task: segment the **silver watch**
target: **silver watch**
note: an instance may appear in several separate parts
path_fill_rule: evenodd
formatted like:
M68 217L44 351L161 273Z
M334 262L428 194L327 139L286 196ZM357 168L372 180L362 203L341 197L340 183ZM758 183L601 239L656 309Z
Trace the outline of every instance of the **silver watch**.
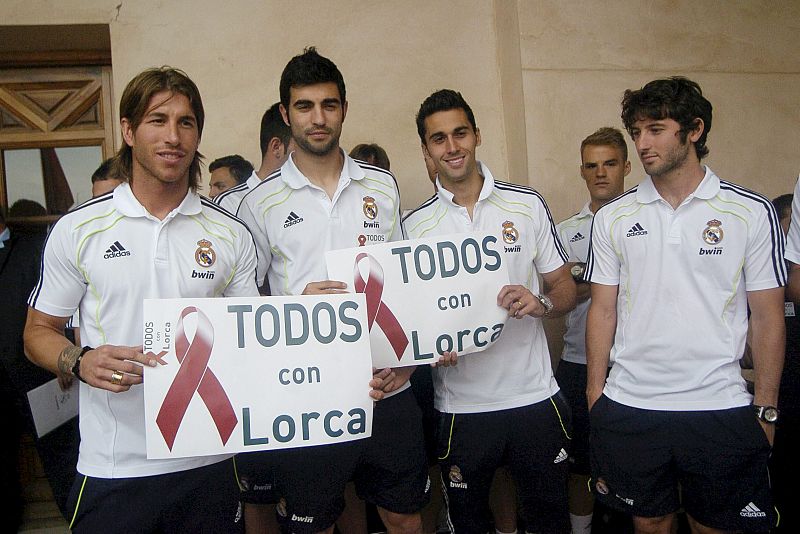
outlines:
M535 296L545 309L543 316L549 316L553 309L554 309L554 305L549 297L543 294L539 294Z
M753 404L754 411L756 412L756 417L760 420L769 424L774 424L778 421L779 415L779 411L776 407L772 406L761 406Z

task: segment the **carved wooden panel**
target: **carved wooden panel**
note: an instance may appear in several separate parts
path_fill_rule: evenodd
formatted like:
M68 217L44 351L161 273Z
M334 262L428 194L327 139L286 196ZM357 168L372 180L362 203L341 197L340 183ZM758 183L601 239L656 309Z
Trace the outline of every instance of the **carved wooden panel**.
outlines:
M104 159L114 154L114 143L112 114L111 67L99 66L95 67L0 69L0 206L8 206L7 178L3 163L3 150L55 147L99 146Z

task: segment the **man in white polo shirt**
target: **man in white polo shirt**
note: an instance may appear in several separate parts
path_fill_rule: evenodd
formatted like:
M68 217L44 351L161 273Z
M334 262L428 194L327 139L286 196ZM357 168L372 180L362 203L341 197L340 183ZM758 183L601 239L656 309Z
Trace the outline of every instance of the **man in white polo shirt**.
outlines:
M497 343L482 353L460 358L457 366L434 369L435 408L440 412L438 455L449 507L449 519L454 532L486 533L490 526L489 497L492 478L498 466L507 465L516 485L521 504L521 515L529 532L561 534L570 532L567 504L569 409L554 379L541 318L567 312L575 306L575 286L566 263L567 256L558 239L556 229L543 198L531 188L495 180L487 166L476 159L475 151L481 140L473 112L460 93L443 89L427 97L415 118L423 150L430 157L437 172L437 193L404 219L404 229L410 238L469 232L497 234L512 283L499 290L497 304L509 310L510 317ZM544 279L540 288L539 275Z
M795 186L792 204L792 222L788 230L785 257L790 262L789 269L789 282L787 286L786 293L788 299L796 303L800 303L800 176Z
M261 164L258 170L253 172L245 182L225 191L214 198L214 202L221 206L230 212L235 214L243 197L258 184L283 165L288 158L293 146L290 129L283 120L279 107L281 103L274 103L262 116L260 128L260 145L262 156Z
M74 376L80 380L81 442L77 477L71 496L72 532L240 532L235 520L239 492L230 455L154 460L146 459L142 365L156 366L156 356L141 353L143 298L257 296L255 281L256 254L252 237L240 221L196 193L200 178L200 155L197 151L204 122L203 105L196 85L181 71L166 67L144 70L126 86L120 105L123 145L115 159L115 172L128 182L70 212L55 224L45 246L40 282L31 293L25 335L26 352L32 361L62 376ZM73 346L63 335L64 324L78 308L83 348Z
M640 90L625 92L621 115L648 176L642 183L595 212L586 278L592 283L592 299L587 319L588 401L590 408L593 488L601 502L633 515L636 532L669 532L677 510L682 504L694 532L767 531L778 520L770 495L767 465L777 415L776 405L784 352L783 286L787 280L783 257L784 239L773 205L760 195L720 179L699 161L709 152L705 145L712 118L712 107L695 82L678 77L649 82ZM755 399L747 392L739 367L748 327L749 309L755 376ZM615 363L606 382L609 358Z
M272 294L283 295L342 293L347 287L343 282L328 280L324 252L402 239L399 195L394 177L388 171L352 160L338 145L347 109L344 79L335 64L312 48L288 61L280 80L281 112L289 125L296 148L282 168L245 195L237 214L253 231L259 254L257 271L259 282L267 275ZM346 483L353 477L360 497L375 504L389 532L422 532L419 512L429 500L427 470L422 434L421 415L407 382L413 368L383 369L376 375L384 381L384 393L395 393L376 404L371 438L355 442L283 451L277 477L283 498L278 507L279 519L293 532L330 532L344 505L343 494Z
M580 172L591 198L578 213L560 223L557 227L560 240L568 252L571 272L577 286L577 306L567 317L563 351L555 376L571 408L573 429L570 453L570 468L569 507L573 534L591 533L593 505L593 497L587 486L589 471L589 426L586 393L586 349L585 345L586 315L590 304L589 285L583 278L588 252L593 215L603 205L623 193L625 178L631 170L626 142L621 132L614 128L602 127L583 140L580 147L581 161Z

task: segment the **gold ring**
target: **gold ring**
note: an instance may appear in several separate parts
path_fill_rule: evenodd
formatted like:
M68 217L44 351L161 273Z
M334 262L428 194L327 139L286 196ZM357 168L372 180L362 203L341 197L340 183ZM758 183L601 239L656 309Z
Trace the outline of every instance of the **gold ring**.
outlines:
M115 385L120 385L122 382L124 374L120 372L120 371L114 370L111 376L111 383Z

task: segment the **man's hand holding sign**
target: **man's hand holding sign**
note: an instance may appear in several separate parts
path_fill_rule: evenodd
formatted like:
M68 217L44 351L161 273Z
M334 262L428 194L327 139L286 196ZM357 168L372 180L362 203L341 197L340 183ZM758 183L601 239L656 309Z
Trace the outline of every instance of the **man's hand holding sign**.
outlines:
M389 367L381 369L373 367L373 378L369 384L372 389L369 394L374 400L381 400L385 394L395 391L409 380L413 370L395 370ZM347 284L343 282L334 280L324 280L307 284L303 292L303 295L347 294ZM453 355L448 358L442 357L443 361L452 361L455 356Z

